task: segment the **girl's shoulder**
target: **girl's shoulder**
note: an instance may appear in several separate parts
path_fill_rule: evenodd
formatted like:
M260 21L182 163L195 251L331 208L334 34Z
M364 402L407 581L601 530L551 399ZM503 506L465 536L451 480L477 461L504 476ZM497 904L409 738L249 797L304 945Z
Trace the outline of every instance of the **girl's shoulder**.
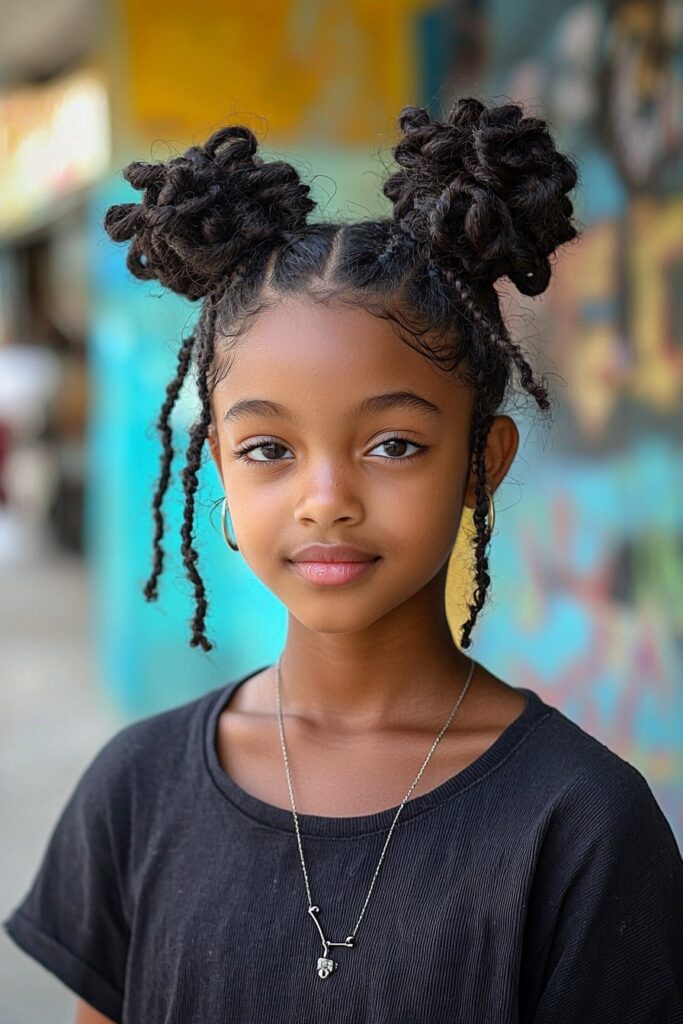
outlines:
M143 845L147 835L174 817L174 809L186 803L205 783L204 754L207 721L211 708L233 684L228 683L182 703L137 719L117 728L83 767L76 780L62 813L61 824L65 831L74 821L82 822L83 831L106 834L108 844L115 846L130 846L137 835Z
M97 751L85 768L82 778L100 778L111 788L132 783L143 782L148 785L167 775L177 773L189 755L196 755L197 743L201 743L203 725L209 706L227 687L219 687L177 705L139 718L119 726Z
M228 687L217 688L189 701L119 727L81 771L51 831L28 890L3 925L10 938L110 1019L121 1019L127 951L138 898L137 887L141 865L187 817L187 808L193 806L203 775L203 738L207 711Z
M544 701L543 713L518 766L517 782L526 792L528 845L521 855L530 859L524 945L531 952L522 966L521 989L524 1007L534 1007L534 1022L569 1020L567 1006L572 1020L618 1019L679 1021L682 1005L680 962L683 938L683 862L672 828L642 771L556 707Z
M623 856L623 844L627 844L634 857L645 851L666 857L679 865L681 860L676 838L647 778L637 766L537 693L527 690L538 711L526 743L526 757L521 758L516 768L517 784L538 795L536 814L541 819L545 845L559 854L563 846L579 859L584 856L593 860L601 853L607 859Z
M228 694L241 679L234 679L220 686L209 690L200 695L173 706L136 719L120 726L96 753L90 767L101 766L103 771L123 776L143 770L147 778L156 770L165 774L178 769L189 753L192 758L196 757L198 743L201 749L209 713L214 705L226 701Z
M528 720L529 729L526 737L530 758L534 763L534 770L544 774L541 766L545 764L545 775L559 783L561 792L582 791L585 786L608 784L615 786L617 790L634 785L636 789L648 784L641 771L624 756L535 690L518 688L529 697Z

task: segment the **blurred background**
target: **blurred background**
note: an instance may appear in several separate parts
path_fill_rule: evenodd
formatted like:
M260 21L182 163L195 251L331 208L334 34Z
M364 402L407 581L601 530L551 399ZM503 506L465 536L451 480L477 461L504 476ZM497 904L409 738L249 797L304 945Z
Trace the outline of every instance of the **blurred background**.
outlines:
M27 0L21 5L0 0L0 77L0 790L4 825L0 898L4 915L30 884L59 811L90 758L121 724L193 698L274 660L285 638L286 611L222 540L219 515L208 516L222 489L212 464L201 470L196 516L200 568L209 594L208 634L219 646L208 655L188 646L192 598L178 552L182 493L177 475L165 500L167 564L157 604L146 604L140 589L151 568L152 502L161 449L155 423L182 334L197 307L129 276L123 248L111 244L100 223L110 203L140 199L119 174L129 159L167 159L226 123L245 122L258 134L264 157L291 159L312 187L319 219L352 219L391 212L380 187L391 168L399 108L413 102L441 113L458 94L472 93L486 102L516 101L550 121L559 147L579 158L582 180L574 198L583 238L558 256L549 292L532 300L500 287L509 324L537 368L547 373L560 410L550 426L518 398L508 407L523 435L518 455L497 497L490 600L475 629L471 654L510 683L532 688L645 774L679 841L683 841L683 7L673 0L471 0L254 1L242 6L227 0ZM73 995L2 935L0 1024L73 1020ZM455 634L466 615L461 595L471 522L464 520L449 579L449 615ZM198 404L187 386L174 412L176 471L184 465L187 428Z

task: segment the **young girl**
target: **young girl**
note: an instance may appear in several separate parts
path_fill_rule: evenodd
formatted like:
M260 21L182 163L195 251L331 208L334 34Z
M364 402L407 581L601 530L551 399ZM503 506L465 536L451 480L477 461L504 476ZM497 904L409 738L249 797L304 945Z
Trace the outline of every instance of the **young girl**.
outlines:
M666 1024L683 1023L683 863L672 832L643 775L527 687L511 686L464 653L489 584L487 549L494 523L493 496L515 456L519 435L513 419L499 413L514 369L543 411L550 400L502 321L495 281L505 275L527 296L548 287L552 251L577 236L569 193L578 180L573 160L557 152L546 123L512 103L488 107L471 96L457 101L442 122L418 107L403 108L395 157L400 167L383 186L394 217L347 224L307 222L314 204L292 165L261 160L251 130L230 125L167 163L131 163L124 176L143 193L141 202L112 206L104 223L113 240L129 242L129 270L203 303L196 331L183 342L159 421L165 447L155 511L154 568L144 593L152 601L163 565L161 505L173 456L168 417L192 364L202 405L187 451L182 552L197 598L190 643L211 649L204 630L206 603L192 532L197 473L206 440L224 487L224 537L289 609L286 645L278 660L197 699L127 726L114 735L85 771L58 821L32 888L4 925L12 939L79 995L79 1020L153 1024ZM476 591L456 647L445 615L445 580L464 505L474 510Z

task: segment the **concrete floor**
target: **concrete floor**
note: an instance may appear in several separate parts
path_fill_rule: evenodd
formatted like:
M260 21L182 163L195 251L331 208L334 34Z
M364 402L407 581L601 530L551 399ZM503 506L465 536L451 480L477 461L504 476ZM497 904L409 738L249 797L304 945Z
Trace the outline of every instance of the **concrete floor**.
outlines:
M120 725L114 710L108 706L100 686L89 647L87 570L81 558L55 553L36 529L35 535L23 535L21 545L0 546L0 807L3 825L0 842L3 869L0 873L0 911L3 921L24 896L35 874L54 824L76 781L96 752ZM20 949L0 929L0 1024L73 1024L77 998L64 984ZM7 524L0 523L0 534Z

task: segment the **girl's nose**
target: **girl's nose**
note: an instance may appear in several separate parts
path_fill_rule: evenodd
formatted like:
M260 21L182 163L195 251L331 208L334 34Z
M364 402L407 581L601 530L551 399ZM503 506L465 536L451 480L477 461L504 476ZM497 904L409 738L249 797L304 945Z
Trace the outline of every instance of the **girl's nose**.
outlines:
M363 501L352 473L336 459L328 458L319 460L300 476L297 484L300 488L296 512L297 518L314 520L323 526L342 520L349 522L359 521L363 516Z

